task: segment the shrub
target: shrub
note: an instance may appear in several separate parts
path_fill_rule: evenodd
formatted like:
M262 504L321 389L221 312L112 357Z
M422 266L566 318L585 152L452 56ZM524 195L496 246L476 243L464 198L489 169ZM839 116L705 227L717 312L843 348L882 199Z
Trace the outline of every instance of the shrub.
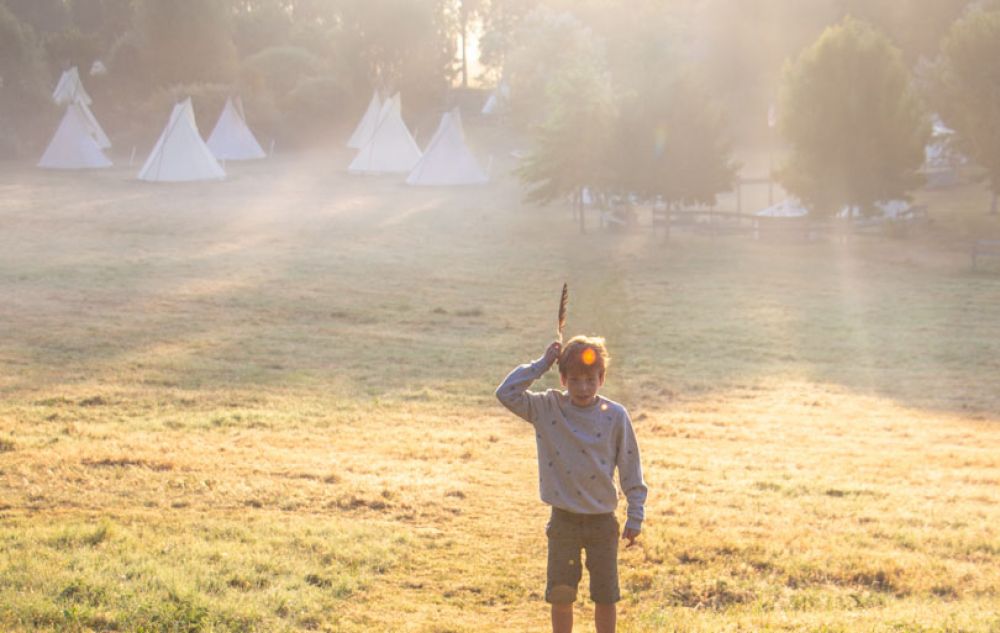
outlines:
M329 77L303 79L287 96L282 103L283 122L282 131L283 139L296 144L322 139L344 126L344 113L350 111L350 94L337 79Z
M285 97L305 79L316 75L320 70L322 64L320 59L303 48L291 46L276 46L267 48L244 59L241 70L241 83L250 89L256 91L264 89L272 93L279 101Z

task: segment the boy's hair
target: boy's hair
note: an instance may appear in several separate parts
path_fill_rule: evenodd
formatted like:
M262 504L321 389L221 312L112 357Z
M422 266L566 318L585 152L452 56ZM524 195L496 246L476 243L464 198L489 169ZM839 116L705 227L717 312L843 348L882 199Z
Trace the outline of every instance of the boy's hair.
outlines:
M575 336L564 345L558 361L560 374L565 375L571 371L590 371L596 368L602 376L604 374L611 360L605 345L605 339L601 337Z

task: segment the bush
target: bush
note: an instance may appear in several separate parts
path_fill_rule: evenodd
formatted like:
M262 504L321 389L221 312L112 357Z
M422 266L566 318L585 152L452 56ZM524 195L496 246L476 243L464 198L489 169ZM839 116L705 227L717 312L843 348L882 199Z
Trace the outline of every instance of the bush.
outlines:
M321 60L303 48L291 46L277 46L267 48L243 60L241 72L241 83L254 91L267 90L279 101L283 99L305 79L312 77L319 73L322 66Z
M281 104L283 117L282 139L294 144L323 140L336 131L342 129L345 123L345 113L351 111L351 101L350 94L337 79L327 77L303 79L288 95Z

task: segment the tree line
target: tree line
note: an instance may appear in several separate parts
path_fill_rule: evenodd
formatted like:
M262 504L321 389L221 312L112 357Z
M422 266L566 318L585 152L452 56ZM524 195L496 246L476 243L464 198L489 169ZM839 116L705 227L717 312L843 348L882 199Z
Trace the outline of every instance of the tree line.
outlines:
M818 217L832 216L847 207L863 214L875 213L876 204L906 198L925 182L922 169L934 114L954 131L954 145L980 168L977 177L986 181L993 196L991 211L996 214L1000 171L1000 2L936 4L933 15L948 7L957 17L944 27L924 21L927 37L901 45L886 25L845 14L785 62L773 91L774 124L788 150L787 160L774 171L776 180ZM740 118L740 104L725 100L703 58L691 56L692 47L670 47L669 42L684 41L684 24L670 37L657 7L642 5L616 21L634 20L625 31L628 41L615 41L613 34L594 37L610 23L588 24L575 13L531 14L538 36L521 44L511 61L514 108L544 114L534 122L536 143L518 173L529 187L528 199L545 202L568 197L579 202L585 194L599 205L616 204L627 214L635 201L674 206L714 204L716 194L732 190L738 167L732 158L733 119ZM743 94L764 131L766 116L749 94ZM778 2L732 3L735 13L749 5L757 9ZM543 107L517 102L520 94ZM518 66L519 55L529 60Z
M59 114L47 99L61 70L80 66L100 119L124 145L152 142L174 99L192 94L201 119L218 111L226 95L241 92L254 128L287 144L320 139L360 111L374 88L403 92L408 120L430 126L457 86L503 80L511 88L504 124L531 136L534 147L520 171L534 200L547 201L588 188L597 199L646 199L671 204L710 204L717 193L731 189L739 166L731 159L734 142L756 143L765 137L768 108L773 106L791 159L776 172L783 185L822 215L849 204L866 210L879 201L902 196L920 184L919 169L932 111L954 130L961 150L981 167L994 192L1000 187L1000 155L995 95L998 85L998 0L671 0L197 0L0 0L0 156L31 155L46 138ZM470 76L467 41L474 32L485 77ZM87 74L96 59L107 68L107 74Z

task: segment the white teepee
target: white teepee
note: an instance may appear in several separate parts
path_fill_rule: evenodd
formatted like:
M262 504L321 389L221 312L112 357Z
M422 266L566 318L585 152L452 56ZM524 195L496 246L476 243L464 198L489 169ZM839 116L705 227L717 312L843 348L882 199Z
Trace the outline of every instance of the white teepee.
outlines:
M167 125L138 175L139 180L149 181L174 182L220 179L225 178L225 172L202 139L198 131L190 97L184 101L175 105Z
M265 158L266 155L246 123L241 108L234 104L233 99L229 97L212 132L207 141L207 145L217 159L224 160L249 160Z
M476 160L466 143L459 110L456 108L442 116L439 126L420 160L408 176L406 183L412 185L437 186L482 184L488 182L488 177Z
M382 105L377 91L375 91L365 113L355 129L346 146L357 150L363 148L371 137L377 124Z
M111 147L111 142L97 120L93 113L84 101L78 99L76 102L87 123L89 130L100 148L106 149Z
M87 122L81 110L82 102L71 102L67 107L66 111L54 135L37 165L38 167L50 169L86 169L110 167L112 163L105 155L92 135Z
M72 68L63 72L52 96L53 101L58 105L64 105L77 100L81 101L87 105L91 104L92 100L85 90L81 81L77 67Z
M398 93L383 104L373 133L367 144L360 150L347 169L352 174L372 174L409 173L421 158L421 152L406 126L401 116L401 101Z
M483 115L490 115L497 114L505 110L508 104L510 95L510 88L506 81L502 79L495 89L491 91L481 111Z

